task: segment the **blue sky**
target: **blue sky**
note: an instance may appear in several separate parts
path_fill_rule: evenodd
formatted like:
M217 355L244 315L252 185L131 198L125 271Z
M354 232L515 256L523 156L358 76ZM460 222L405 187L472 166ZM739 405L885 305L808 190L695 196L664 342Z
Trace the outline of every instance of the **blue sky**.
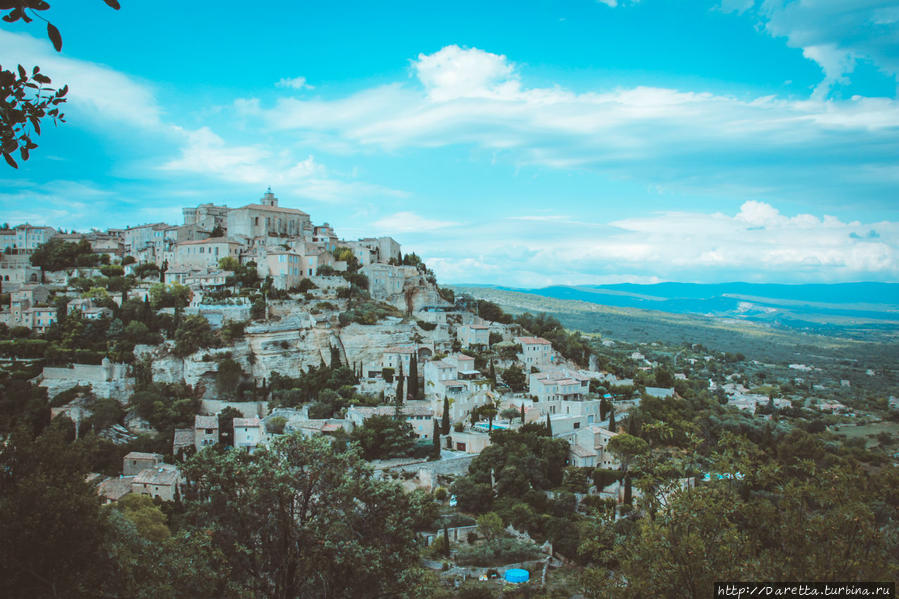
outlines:
M34 65L71 89L65 126L46 128L29 162L0 172L0 206L5 221L38 223L79 230L161 221L180 223L181 207L206 202L238 206L255 201L270 184L284 205L303 208L318 222L328 221L346 238L388 233L433 265L441 281L530 286L619 282L694 281L839 282L861 280L899 281L899 6L894 2L825 0L595 1L560 2L268 3L261 10L234 3L128 2L117 12L96 4L54 3L46 15L63 32L63 52L56 55L38 23L0 24L0 63Z

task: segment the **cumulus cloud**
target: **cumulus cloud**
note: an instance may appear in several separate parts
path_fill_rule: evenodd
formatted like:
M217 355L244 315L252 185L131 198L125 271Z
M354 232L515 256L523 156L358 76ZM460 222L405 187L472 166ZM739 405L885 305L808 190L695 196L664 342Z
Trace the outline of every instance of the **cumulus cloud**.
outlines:
M298 76L300 77L288 78L283 78L276 82L276 87L295 89L299 90L306 89L314 89L314 86L308 85L306 77Z
M470 49L463 49L456 45L445 47L431 55L419 54L417 60L413 62L413 67L419 80L424 86L433 101L446 101L461 98L499 98L515 94L520 87L512 65L504 55L499 55L474 48Z

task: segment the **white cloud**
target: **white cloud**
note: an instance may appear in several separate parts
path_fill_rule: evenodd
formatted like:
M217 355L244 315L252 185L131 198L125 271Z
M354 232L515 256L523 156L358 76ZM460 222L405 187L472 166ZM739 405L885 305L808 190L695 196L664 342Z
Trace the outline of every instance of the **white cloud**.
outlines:
M561 87L525 87L515 66L507 57L479 49L448 46L433 54L420 54L411 69L421 87L396 83L375 87L333 100L285 98L266 108L251 100L240 103L245 117L263 120L270 130L288 132L334 151L399 151L404 149L470 145L488 149L520 165L534 164L559 169L593 168L616 176L644 180L650 184L688 184L693 187L757 188L762 180L775 193L788 187L802 194L812 190L831 194L853 176L853 193L858 193L857 177L849 171L893 163L899 151L899 102L893 99L856 97L843 101L817 97L799 100L769 96L753 98L643 86L578 93Z
M445 47L431 55L419 54L418 60L413 62L413 67L418 78L426 89L430 98L436 101L445 101L460 98L498 98L507 95L513 95L518 91L519 85L513 66L504 55L498 55L474 48L470 49L463 49L456 45Z
M300 76L293 78L282 78L276 83L276 87L296 89L298 90L307 89L314 89L314 86L309 85L305 77Z
M698 280L702 281L759 280L786 282L876 280L895 280L899 273L899 222L848 223L827 215L799 214L788 217L767 202L744 202L735 214L695 212L666 212L602 223L507 218L419 235L413 230L399 239L427 259L443 282L497 283L511 286L532 287L555 284L582 284L658 278L664 280Z
M381 232L405 233L412 232L428 232L457 225L460 223L425 218L415 213L406 211L402 211L382 218L373 223L374 228Z
M129 76L100 64L68 58L55 52L47 40L39 40L24 34L17 34L0 30L0 54L3 58L3 64L39 65L43 73L52 79L52 84L57 87L69 86L68 101L60 106L63 113L74 112L88 117L95 123L110 129L115 128L121 129L123 124L133 128L169 132L161 119L161 112L151 88Z
M786 37L788 46L802 49L804 57L817 62L825 76L815 92L820 97L826 96L834 85L848 83L848 77L859 61L868 60L885 73L895 78L899 72L899 37L895 24L899 19L899 9L894 0L721 0L721 10L743 13L748 11L756 17L766 32L775 37Z

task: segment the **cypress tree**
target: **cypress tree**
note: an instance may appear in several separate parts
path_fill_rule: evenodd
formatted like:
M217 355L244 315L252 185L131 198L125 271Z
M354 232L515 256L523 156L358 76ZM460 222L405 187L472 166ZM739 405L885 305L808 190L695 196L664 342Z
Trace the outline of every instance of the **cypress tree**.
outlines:
M420 399L420 394L418 382L418 374L417 359L415 355L413 354L410 360L410 368L408 388L408 392L414 400Z
M433 421L433 448L431 458L434 460L439 460L441 456L440 441L440 431L438 422L435 418Z
M550 437L554 436L553 435L550 416L551 415L547 414L546 419L546 425L547 435Z
M614 406L612 405L609 409L609 430L614 433L616 429L615 424L615 415Z
M525 421L525 408L523 402L521 405L521 421L523 425Z
M445 435L449 434L450 428L449 403L448 398L449 397L445 396L443 404L443 410L441 426L441 433Z
M396 403L398 407L404 403L404 392L403 377L399 375L396 390Z

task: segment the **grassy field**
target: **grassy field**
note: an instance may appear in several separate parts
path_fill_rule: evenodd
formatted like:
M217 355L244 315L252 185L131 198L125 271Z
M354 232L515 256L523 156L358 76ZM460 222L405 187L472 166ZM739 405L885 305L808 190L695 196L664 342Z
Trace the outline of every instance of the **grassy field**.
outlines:
M879 422L861 425L839 425L839 430L832 429L837 434L847 438L865 438L867 447L869 448L878 444L877 435L882 432L886 432L892 436L891 446L895 446L899 438L899 423L888 421Z

